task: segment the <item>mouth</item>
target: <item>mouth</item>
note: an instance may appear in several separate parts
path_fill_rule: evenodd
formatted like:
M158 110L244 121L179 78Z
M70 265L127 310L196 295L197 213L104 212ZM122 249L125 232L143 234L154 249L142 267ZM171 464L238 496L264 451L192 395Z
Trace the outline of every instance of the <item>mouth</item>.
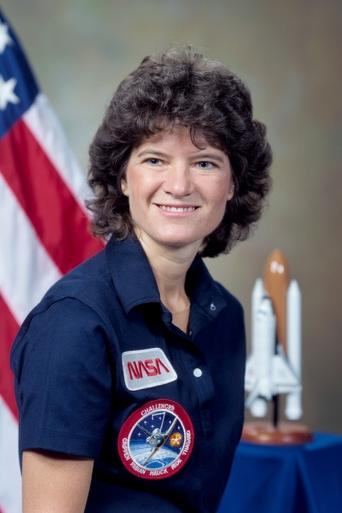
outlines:
M198 210L199 206L189 205L181 205L183 206L177 205L156 204L155 204L158 208L165 212L174 213L189 213L194 212L197 208Z

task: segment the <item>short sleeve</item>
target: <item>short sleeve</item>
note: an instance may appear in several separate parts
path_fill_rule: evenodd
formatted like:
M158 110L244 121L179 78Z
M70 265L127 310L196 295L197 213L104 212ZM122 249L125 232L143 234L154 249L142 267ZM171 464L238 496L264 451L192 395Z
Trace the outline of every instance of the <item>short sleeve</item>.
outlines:
M19 450L34 449L50 450L76 456L94 458L99 454L110 416L112 375L107 351L106 332L97 313L77 299L71 298L62 298L31 317L30 321L25 323L15 343L12 355L12 367L15 373L16 395L19 411Z

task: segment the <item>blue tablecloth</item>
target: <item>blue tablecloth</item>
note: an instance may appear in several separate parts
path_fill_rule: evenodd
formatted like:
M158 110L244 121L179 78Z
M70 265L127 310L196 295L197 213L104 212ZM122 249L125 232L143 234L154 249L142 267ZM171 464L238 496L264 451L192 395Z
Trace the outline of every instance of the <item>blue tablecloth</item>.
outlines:
M241 442L238 447L232 470L231 476L222 501L218 513L342 513L342 436L316 433L312 442L297 446L267 446Z

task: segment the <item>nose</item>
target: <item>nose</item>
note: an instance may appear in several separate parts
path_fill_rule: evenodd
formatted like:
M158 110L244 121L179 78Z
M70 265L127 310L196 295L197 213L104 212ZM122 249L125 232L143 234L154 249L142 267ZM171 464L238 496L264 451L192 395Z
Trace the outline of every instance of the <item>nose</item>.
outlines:
M168 194L170 194L175 197L182 197L190 195L193 191L193 187L194 189L191 173L188 164L183 162L173 163L169 168L165 176L164 187L164 191Z

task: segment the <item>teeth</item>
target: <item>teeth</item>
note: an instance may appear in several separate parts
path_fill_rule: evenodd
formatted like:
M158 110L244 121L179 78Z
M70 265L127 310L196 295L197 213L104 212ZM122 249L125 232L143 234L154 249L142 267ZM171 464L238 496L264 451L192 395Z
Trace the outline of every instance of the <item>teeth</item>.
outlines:
M170 212L176 212L174 213L181 212L191 212L195 210L195 207L179 207L163 205L160 205L160 208L165 211Z

